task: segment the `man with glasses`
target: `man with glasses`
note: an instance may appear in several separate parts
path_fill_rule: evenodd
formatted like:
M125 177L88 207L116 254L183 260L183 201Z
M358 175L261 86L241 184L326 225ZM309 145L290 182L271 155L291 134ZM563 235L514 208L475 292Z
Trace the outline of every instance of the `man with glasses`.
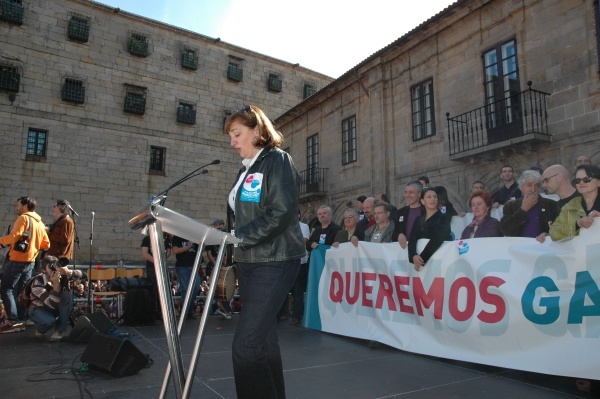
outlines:
M575 188L571 184L568 171L563 165L557 164L549 167L542 173L542 185L547 194L556 194L559 198L558 203L559 211L566 203L579 196L579 194Z
M375 202L374 212L374 216L376 224L368 229L365 233L365 241L369 242L386 243L392 242L392 237L395 227L394 221L389 218L392 211L392 207L389 203L381 201Z

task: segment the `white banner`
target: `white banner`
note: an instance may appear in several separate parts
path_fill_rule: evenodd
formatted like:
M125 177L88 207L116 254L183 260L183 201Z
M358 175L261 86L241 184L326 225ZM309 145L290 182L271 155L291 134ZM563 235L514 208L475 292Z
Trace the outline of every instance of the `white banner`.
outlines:
M597 286L600 281L600 219L593 226L579 237L554 243L549 238L543 245L531 238L492 238L472 239L445 243L418 273L408 261L407 251L396 244L360 243L358 249L349 243L326 251L324 265L322 252L313 251L305 320L305 326L333 333L376 341L407 351L446 358L542 373L600 380L600 293Z

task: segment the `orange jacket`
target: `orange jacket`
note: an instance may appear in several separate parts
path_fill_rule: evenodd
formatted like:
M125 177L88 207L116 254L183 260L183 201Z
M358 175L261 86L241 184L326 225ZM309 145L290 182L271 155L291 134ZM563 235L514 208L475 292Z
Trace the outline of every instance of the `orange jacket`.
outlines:
M0 244L6 245L10 245L9 257L11 261L22 262L33 262L36 258L40 250L45 250L50 247L50 243L45 226L41 221L41 217L36 212L30 211L22 214L17 218L11 231L8 235L0 238ZM18 252L13 249L13 244L21 240L23 232L29 231L30 219L33 223L31 235L29 239L29 250L26 252Z

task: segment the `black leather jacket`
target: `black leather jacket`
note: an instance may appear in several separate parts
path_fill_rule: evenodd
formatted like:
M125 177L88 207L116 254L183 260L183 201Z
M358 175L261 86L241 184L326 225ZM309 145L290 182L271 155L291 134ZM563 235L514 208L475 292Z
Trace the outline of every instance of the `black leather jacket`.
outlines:
M252 188L256 191L250 192L243 189L244 182L238 189L235 200L235 236L242 241L235 250L235 262L253 263L299 259L305 255L304 242L297 216L300 177L289 154L277 148L267 148L262 150L256 161L250 168L246 181L252 174L256 174ZM251 194L256 193L260 187L260 196L253 201ZM235 181L236 182L244 171L240 170ZM262 173L262 183L258 184L259 178ZM242 199L243 193L246 199Z

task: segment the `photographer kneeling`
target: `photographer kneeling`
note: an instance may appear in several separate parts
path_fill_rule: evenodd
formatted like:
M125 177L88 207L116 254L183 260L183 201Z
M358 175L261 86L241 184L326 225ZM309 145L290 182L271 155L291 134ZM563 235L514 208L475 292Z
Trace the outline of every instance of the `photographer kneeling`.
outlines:
M46 256L42 261L42 266L43 272L36 276L31 287L31 304L29 307L29 318L35 323L36 329L36 337L43 338L48 331L55 326L55 333L51 336L50 341L60 341L66 331L70 313L73 308L73 302L69 288L69 281L73 278L82 278L82 272L78 270L71 270L66 267L68 260L67 258L61 258L60 260L53 256Z

